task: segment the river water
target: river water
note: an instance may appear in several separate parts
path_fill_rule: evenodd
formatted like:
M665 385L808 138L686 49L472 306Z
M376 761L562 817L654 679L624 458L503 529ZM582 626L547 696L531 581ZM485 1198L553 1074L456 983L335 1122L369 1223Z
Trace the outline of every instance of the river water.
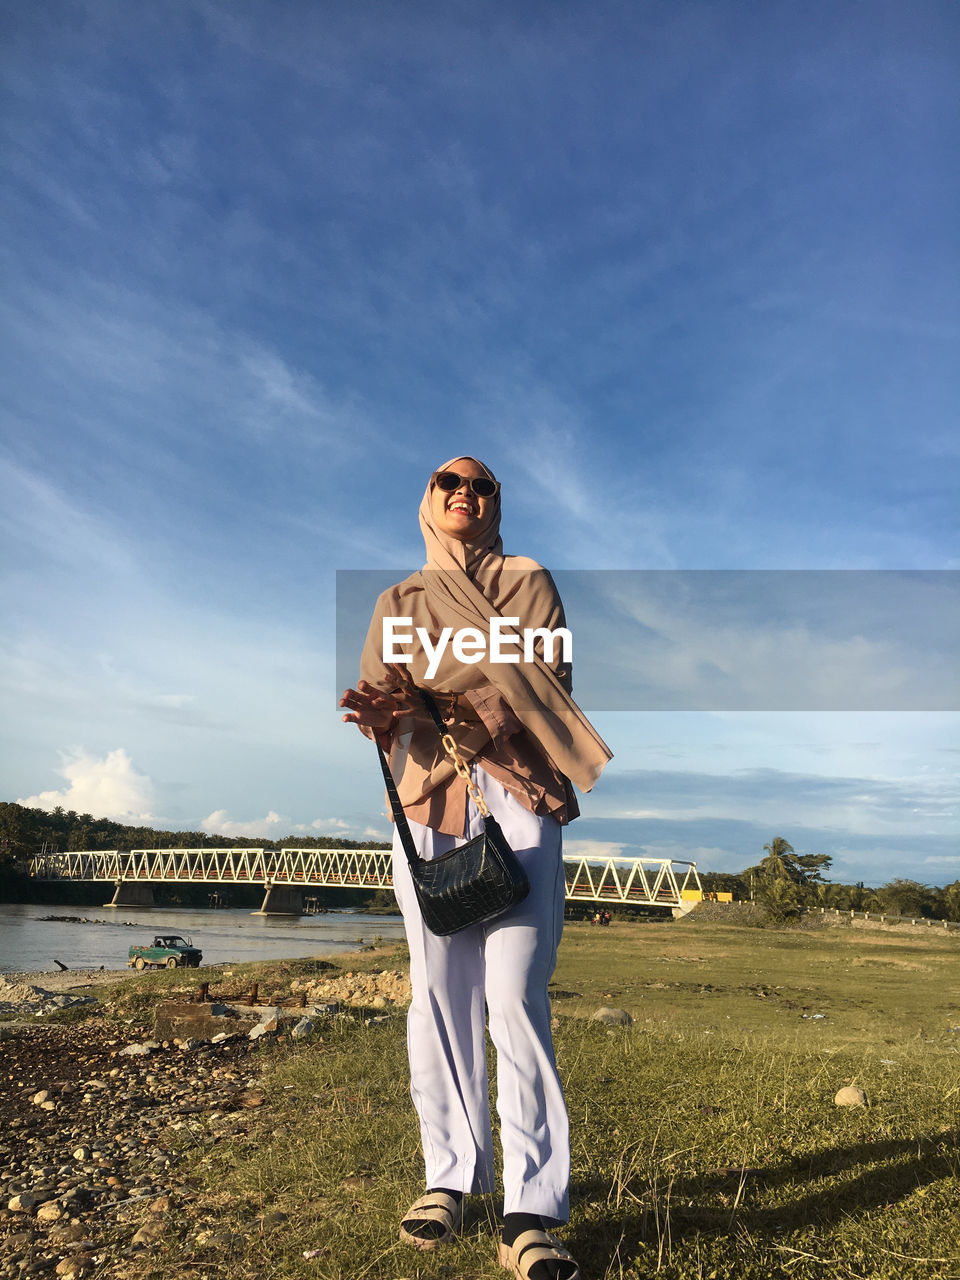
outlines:
M154 933L175 933L191 938L204 954L201 968L209 964L322 956L355 950L379 936L386 940L403 938L402 918L346 910L311 916L283 917L254 915L248 908L209 909L76 907L45 904L0 904L0 972L57 972L56 959L72 968L99 968L116 969L125 968L130 944L151 943ZM72 922L43 920L45 916L73 917Z

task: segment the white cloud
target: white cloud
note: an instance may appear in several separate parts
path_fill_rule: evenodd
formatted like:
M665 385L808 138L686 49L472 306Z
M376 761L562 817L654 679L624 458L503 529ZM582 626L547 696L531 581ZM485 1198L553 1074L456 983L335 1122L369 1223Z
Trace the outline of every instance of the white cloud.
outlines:
M695 845L676 843L670 844L646 845L644 856L655 859L668 859L678 862L695 862L700 870L715 867L728 855L728 851L718 846Z
M675 819L679 816L686 816L700 811L693 803L680 815L676 809L665 808L659 809L629 809L613 811L603 816L632 820L662 820Z
M109 516L83 505L50 480L48 476L8 458L0 458L0 525L16 547L29 546L46 560L86 574L129 579L136 570L135 561L120 530L115 529Z
M355 840L366 840L387 841L391 840L391 833L371 826L360 827L359 824L338 818L315 819L310 825L298 824L293 830L307 834L319 833L321 835L339 835L346 839Z
M336 817L316 819L308 825L303 823L293 823L289 817L270 810L265 817L248 821L232 820L225 809L219 809L209 814L200 824L200 829L212 835L273 839L286 837L295 833L330 835L337 835L350 839L389 839L388 834L367 826L361 831L357 824Z
M211 812L200 824L200 829L211 835L219 835L233 837L262 837L273 839L277 828L289 829L291 821L271 809L264 818L243 822L229 819L225 808Z
M575 606L595 620L587 634L588 652L601 655L605 680L616 680L616 700L606 696L607 707L639 709L673 705L694 709L791 710L936 711L955 707L958 695L951 645L960 603L952 579L867 572L733 573L604 573L572 577ZM599 687L587 693L585 705L596 706ZM580 667L580 696L584 697L584 666Z
M159 694L150 696L149 700L153 701L158 706L162 708L178 709L185 708L196 701L195 695L189 694Z
M573 855L579 858L602 859L615 858L621 856L626 845L623 843L607 842L596 840L584 839L580 840L563 840L563 851L565 856Z
M101 758L90 756L81 749L70 753L61 753L63 763L59 772L70 784L63 791L46 791L17 801L23 806L51 810L58 806L96 817L131 823L140 823L153 820L152 810L154 787L150 778L136 771L128 754L122 747Z
M616 568L638 562L671 566L676 562L665 542L657 492L653 486L632 484L629 503L618 502L616 522L597 522L596 511L606 510L611 501L611 476L594 463L594 439L585 413L525 373L492 388L474 410L474 417L483 434L489 434L512 472L523 476L524 484L515 486L517 507L536 523L540 548L555 553L558 563L571 564L582 552L585 564ZM588 534L581 543L568 537L572 525ZM567 534L551 546L551 531L562 527ZM504 424L491 433L490 421Z
M337 818L315 819L310 825L313 830L321 834L334 835L339 835L352 840L366 840L389 841L392 835L391 831L379 829L369 825L361 827L360 823Z

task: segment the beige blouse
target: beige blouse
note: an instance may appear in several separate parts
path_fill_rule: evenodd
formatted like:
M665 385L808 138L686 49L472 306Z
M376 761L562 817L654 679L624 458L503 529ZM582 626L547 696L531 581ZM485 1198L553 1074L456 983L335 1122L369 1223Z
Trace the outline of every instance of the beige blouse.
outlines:
M527 731L499 689L490 683L453 694L429 686L465 761L475 760L527 809L541 816L551 815L563 825L580 815L572 785ZM407 817L437 831L459 837L465 833L468 791L443 749L437 729L425 712L400 719L393 732L388 759ZM403 615L403 582L380 595L368 633L360 666L370 683L387 691L396 685L382 661L382 617ZM523 627L544 627L552 631L565 625L562 604L556 591L546 617L520 620ZM573 686L570 664L562 661L559 644L549 665L568 694Z

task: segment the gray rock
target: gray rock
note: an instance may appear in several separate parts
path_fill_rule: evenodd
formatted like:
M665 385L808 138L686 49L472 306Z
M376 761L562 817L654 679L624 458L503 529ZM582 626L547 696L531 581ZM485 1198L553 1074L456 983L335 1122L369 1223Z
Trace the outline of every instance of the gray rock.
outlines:
M315 1028L315 1023L308 1018L304 1017L291 1029L291 1036L294 1038L302 1038L312 1033Z
M80 1223L70 1223L70 1224L55 1226L48 1234L48 1239L54 1244L78 1244L82 1242L86 1247L93 1243L88 1237L89 1233L88 1227Z
M155 1243L161 1239L165 1230L165 1223L162 1217L158 1217L145 1221L133 1237L131 1243L136 1246L145 1246Z
M260 1012L260 1025L264 1025L266 1032L275 1032L279 1030L280 1018L280 1009L275 1007L265 1009Z
M246 1242L243 1236L228 1229L214 1230L206 1229L199 1232L195 1238L196 1244L207 1249L230 1253L243 1248Z
M13 1196L9 1201L7 1207L12 1212L17 1212L30 1213L36 1206L39 1202L39 1197L34 1193L27 1191L23 1191Z
M144 1043L142 1044L132 1044L128 1045L119 1051L119 1056L130 1057L144 1057L150 1055L151 1049Z
M274 1211L264 1214L260 1220L261 1229L264 1231L272 1230L281 1225L288 1220L289 1216L286 1212L280 1211Z
M94 1265L92 1258L85 1255L76 1255L64 1258L58 1263L55 1269L57 1276L62 1277L62 1280L74 1280L90 1271Z
M846 1086L838 1091L834 1099L835 1104L839 1106L858 1106L865 1107L867 1104L867 1094L861 1089L854 1086Z
M632 1024L633 1019L627 1011L617 1008L605 1006L600 1008L594 1012L591 1019L605 1024L623 1026Z

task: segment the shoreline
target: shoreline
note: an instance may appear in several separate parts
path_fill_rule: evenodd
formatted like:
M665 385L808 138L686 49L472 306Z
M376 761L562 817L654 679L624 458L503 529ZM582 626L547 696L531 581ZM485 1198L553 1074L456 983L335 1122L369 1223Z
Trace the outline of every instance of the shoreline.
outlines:
M61 993L80 987L87 988L95 986L113 984L131 976L134 971L129 969L102 969L98 967L70 969L61 971L0 971L0 983L10 986L27 985L41 988L54 994Z

